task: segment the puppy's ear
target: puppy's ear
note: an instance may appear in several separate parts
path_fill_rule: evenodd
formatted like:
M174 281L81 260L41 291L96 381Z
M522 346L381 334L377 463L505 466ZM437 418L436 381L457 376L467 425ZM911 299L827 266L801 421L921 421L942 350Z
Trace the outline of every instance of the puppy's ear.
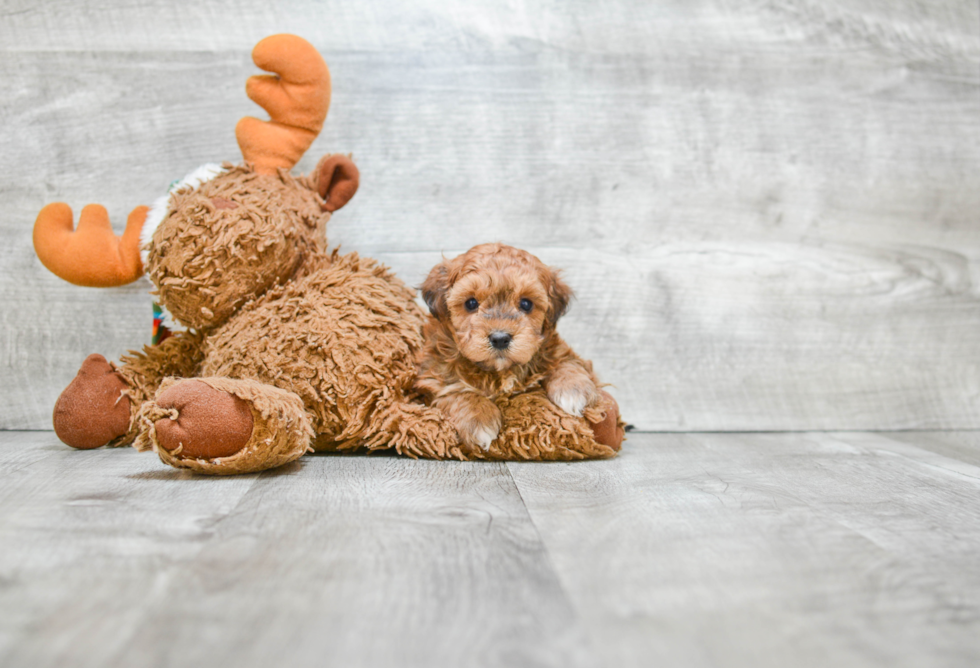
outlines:
M560 271L548 268L545 283L548 289L549 307L546 317L553 328L559 319L564 315L567 310L570 301L574 295L572 289L560 278Z
M446 297L449 287L449 271L448 264L444 261L433 268L421 287L422 296L432 315L439 320L445 319L448 315L448 307L446 301Z

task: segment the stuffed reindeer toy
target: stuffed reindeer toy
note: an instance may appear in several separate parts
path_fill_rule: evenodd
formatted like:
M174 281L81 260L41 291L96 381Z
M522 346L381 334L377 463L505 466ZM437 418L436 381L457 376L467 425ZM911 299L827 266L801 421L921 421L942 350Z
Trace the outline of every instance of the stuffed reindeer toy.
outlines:
M114 235L105 209L94 204L83 208L75 231L71 209L61 202L43 207L34 226L34 244L39 259L56 275L79 286L106 287L126 284L147 273L159 302L184 327L159 343L122 357L119 365L92 354L57 401L53 419L58 438L77 449L133 443L139 450L153 449L166 464L213 475L252 472L280 466L314 450L391 448L410 457L470 459L488 457L465 448L453 426L436 407L425 406L414 385L422 355L424 314L408 288L386 268L355 253L343 255L327 249L326 223L357 192L359 173L351 159L341 155L326 155L311 174L295 177L289 173L319 133L330 102L330 76L325 62L311 45L294 35L276 35L260 41L251 54L258 67L275 74L250 77L246 94L269 113L271 121L243 118L235 130L245 163L202 166L177 183L154 206L133 209L121 238ZM614 449L596 450L594 441L586 452L569 447L552 456L534 456L523 446L513 453L502 444L494 458L578 458L614 455Z

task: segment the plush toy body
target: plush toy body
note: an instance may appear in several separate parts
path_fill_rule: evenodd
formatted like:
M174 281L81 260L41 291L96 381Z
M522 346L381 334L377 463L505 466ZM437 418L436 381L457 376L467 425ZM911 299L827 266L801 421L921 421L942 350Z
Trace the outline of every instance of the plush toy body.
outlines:
M252 52L255 63L276 75L251 77L247 94L269 112L272 121L244 118L236 129L246 164L202 167L175 186L151 208L135 208L120 239L114 236L103 207L85 207L75 232L68 205L52 204L42 210L34 228L35 247L43 263L59 276L79 285L110 286L130 282L146 271L164 308L188 328L113 365L99 355L90 356L56 403L54 429L64 442L79 449L133 443L140 449L153 448L165 463L205 473L224 474L262 470L286 463L313 449L390 448L413 457L468 458L456 431L439 410L422 404L413 386L421 359L423 314L410 289L375 261L327 251L326 223L356 192L359 174L349 157L325 156L312 174L296 178L288 173L320 131L330 99L329 73L320 55L304 40L279 34L261 41ZM510 456L535 458L523 444ZM597 455L571 445L574 458ZM573 430L589 430L588 423L579 418Z
M416 375L421 317L411 292L385 269L356 255L313 254L287 284L272 289L240 309L224 323L205 334L179 333L141 354L125 359L119 373L127 382L134 409L127 436L139 436L138 447L154 446L165 462L201 471L226 473L267 468L293 460L310 448L395 447L404 455L443 457L453 437L439 417L409 399L408 392ZM200 381L163 380L169 376L202 377ZM237 438L221 446L221 434L238 434ZM235 396L237 401L222 403L221 392Z

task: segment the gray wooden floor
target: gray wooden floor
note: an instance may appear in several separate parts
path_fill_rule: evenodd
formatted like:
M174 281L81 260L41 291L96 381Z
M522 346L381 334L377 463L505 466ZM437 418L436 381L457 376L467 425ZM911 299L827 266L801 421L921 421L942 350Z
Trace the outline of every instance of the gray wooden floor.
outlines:
M980 432L700 434L634 434L616 460L573 464L497 464L414 461L384 456L312 456L276 472L222 479L204 478L166 468L151 455L124 450L70 451L49 432L0 432L0 666L222 665L357 666L976 666L980 657Z

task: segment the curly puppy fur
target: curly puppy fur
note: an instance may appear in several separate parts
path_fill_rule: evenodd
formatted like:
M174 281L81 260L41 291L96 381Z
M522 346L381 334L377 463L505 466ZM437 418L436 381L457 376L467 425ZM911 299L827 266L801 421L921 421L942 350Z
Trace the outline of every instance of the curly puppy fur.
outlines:
M442 410L457 430L462 444L471 454L489 450L505 425L501 409L519 394L542 388L551 402L569 416L594 416L602 397L591 363L580 358L558 335L555 325L566 309L573 293L553 269L526 251L500 244L483 244L434 267L421 290L431 313L424 330L425 346L422 366L416 385L431 405Z

